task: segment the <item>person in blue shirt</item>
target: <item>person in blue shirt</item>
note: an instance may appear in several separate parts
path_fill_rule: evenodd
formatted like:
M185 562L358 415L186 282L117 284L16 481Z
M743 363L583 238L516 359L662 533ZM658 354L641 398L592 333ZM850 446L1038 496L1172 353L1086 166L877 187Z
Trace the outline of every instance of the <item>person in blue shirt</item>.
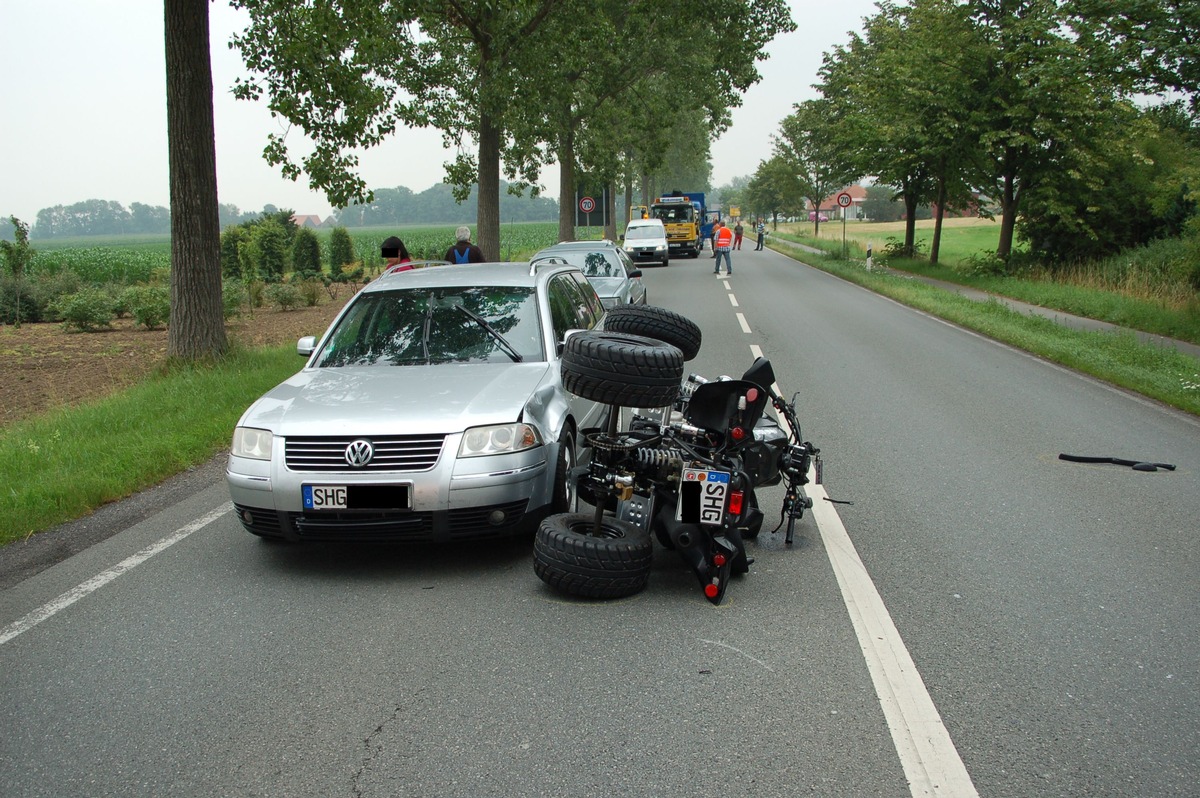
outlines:
M704 243L708 242L710 249L713 249L713 253L712 257L716 258L716 252L712 245L714 229L714 225L712 221L705 221L701 226L701 241L700 250L703 251Z

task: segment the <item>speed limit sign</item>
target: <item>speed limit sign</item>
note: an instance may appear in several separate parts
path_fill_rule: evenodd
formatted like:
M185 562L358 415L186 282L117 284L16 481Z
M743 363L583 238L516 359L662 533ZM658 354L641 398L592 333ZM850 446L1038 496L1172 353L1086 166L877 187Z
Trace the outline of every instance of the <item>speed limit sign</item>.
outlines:
M852 197L846 192L841 192L836 199L838 205L843 208L849 207L852 202Z
M591 196L585 196L580 199L579 206L580 211L586 214L594 211L596 207L596 202Z

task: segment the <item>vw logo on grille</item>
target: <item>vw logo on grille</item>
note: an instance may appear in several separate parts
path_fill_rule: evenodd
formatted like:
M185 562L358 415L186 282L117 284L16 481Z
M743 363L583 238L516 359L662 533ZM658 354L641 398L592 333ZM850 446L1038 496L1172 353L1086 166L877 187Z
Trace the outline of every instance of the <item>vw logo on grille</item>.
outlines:
M374 453L374 449L373 445L370 441L363 439L359 439L354 441L347 446L345 452L345 459L350 466L358 468L368 465L372 460Z

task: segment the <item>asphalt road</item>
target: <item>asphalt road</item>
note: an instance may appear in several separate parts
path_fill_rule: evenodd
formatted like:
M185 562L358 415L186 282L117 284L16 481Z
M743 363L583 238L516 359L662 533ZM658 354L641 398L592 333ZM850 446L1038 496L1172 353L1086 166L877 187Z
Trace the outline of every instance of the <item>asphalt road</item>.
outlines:
M825 485L812 491L821 511L804 517L791 550L767 530L778 520L778 491L763 498L768 518L750 574L729 587L725 604L712 608L672 552L659 550L648 590L624 601L582 602L554 595L534 576L528 544L449 549L266 545L243 532L231 516L219 468L203 469L125 513L121 531L7 587L0 595L0 777L4 796L476 796L487 794L570 796L820 795L1189 796L1200 794L1200 582L1196 551L1200 423L928 317L769 252L742 250L729 280L714 278L707 258L645 271L651 301L690 315L704 328L704 347L691 369L710 377L740 374L758 349L772 359L781 389L796 394L805 436L823 449ZM1062 452L1177 464L1175 472L1062 462ZM73 549L66 534L47 548Z

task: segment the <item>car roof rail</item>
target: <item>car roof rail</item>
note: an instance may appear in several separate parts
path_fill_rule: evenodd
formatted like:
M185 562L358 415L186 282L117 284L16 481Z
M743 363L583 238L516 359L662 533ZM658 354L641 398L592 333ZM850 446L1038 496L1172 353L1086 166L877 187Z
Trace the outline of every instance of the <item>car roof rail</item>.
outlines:
M531 259L530 264L530 276L535 275L538 269L544 266L556 265L571 265L567 259L554 255Z

